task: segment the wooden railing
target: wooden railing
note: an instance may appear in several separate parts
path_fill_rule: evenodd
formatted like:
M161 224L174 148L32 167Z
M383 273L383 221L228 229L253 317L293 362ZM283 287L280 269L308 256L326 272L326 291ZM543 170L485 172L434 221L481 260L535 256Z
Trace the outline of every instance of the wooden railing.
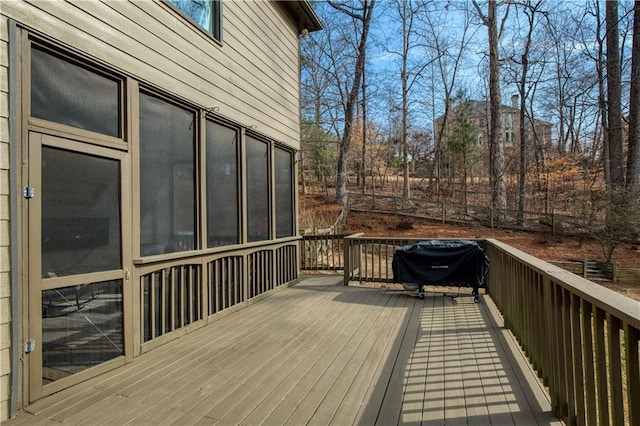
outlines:
M298 238L292 238L284 241L259 244L238 249L183 253L177 258L140 261L135 271L139 285L140 303L136 310L139 314L139 334L137 343L138 351L146 351L196 327L202 326L217 315L242 305L281 286L296 282L298 277Z
M340 234L324 234L320 235L304 235L301 242L300 257L301 270L340 270L344 269L344 254L343 241L346 235Z
M345 257L344 284L348 285L350 281L369 282L393 282L392 261L396 248L412 243L420 241L419 239L406 239L363 237L362 234L355 234L345 238Z
M489 273L486 280L486 290L502 313L506 325L515 335L533 367L548 388L554 413L569 424L608 425L640 425L640 361L638 349L640 334L640 303L495 240L478 241L490 259ZM344 238L344 282L347 286L351 281L392 282L391 261L396 247L419 241L418 239L366 238L359 233Z
M488 291L503 315L507 327L514 333L538 374L549 388L554 412L569 424L640 425L640 361L638 352L640 321L640 303L536 258L495 240L486 240L485 249L491 261L487 282Z

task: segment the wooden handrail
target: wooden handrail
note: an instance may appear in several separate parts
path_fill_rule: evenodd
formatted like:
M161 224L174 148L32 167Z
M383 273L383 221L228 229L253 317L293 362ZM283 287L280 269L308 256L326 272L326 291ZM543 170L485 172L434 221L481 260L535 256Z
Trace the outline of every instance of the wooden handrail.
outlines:
M554 412L569 424L640 424L640 410L637 403L640 398L640 361L638 357L638 340L640 325L640 303L496 240L490 239L485 241L485 249L491 262L487 283L487 290L505 318L505 323L517 338L538 374L548 386Z

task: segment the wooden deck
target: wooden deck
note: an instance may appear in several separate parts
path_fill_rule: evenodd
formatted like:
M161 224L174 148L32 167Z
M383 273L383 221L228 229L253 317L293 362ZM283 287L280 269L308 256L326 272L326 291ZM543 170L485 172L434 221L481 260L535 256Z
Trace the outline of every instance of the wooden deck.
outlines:
M418 300L404 291L341 286L340 277L324 275L305 278L298 284L139 357L130 364L39 401L5 424L96 424L131 425L153 424L252 425L435 424L504 425L563 424L552 415L548 399L510 333L501 327L501 319L488 295L477 305L470 297L448 298L439 293L428 293L424 300Z

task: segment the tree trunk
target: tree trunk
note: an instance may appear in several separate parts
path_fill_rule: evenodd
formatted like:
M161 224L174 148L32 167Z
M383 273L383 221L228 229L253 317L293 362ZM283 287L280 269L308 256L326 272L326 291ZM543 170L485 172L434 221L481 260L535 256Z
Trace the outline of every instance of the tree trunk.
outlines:
M303 194L307 194L306 184L305 180L304 171L305 167L304 160L304 151L301 149L299 152L300 157L299 172L301 184L301 193Z
M490 180L492 196L492 207L494 212L493 216L499 222L503 221L504 211L506 208L506 193L503 170L504 164L502 125L501 118L501 102L500 81L499 68L500 70L499 53L499 44L496 0L489 0L488 5L488 13L487 18L488 24L490 67L489 83L490 93L490 110L491 130L489 134L490 160Z
M611 180L610 164L609 142L607 110L607 105L605 92L604 59L604 43L601 37L602 32L600 15L599 2L595 2L595 18L597 27L596 29L598 49L598 54L596 63L596 67L598 88L598 93L599 113L601 125L602 139L603 165L605 181L609 188Z
M634 22L632 48L630 94L629 117L629 130L626 185L630 200L637 200L640 196L640 2L636 0L634 8Z
M403 63L402 82L402 139L403 161L403 198L410 199L409 165L408 152L408 101L407 84L406 61L406 56Z
M367 112L366 103L367 99L366 92L366 69L362 77L362 141L361 164L361 168L360 172L361 180L361 191L363 194L366 193L366 154L367 132Z
M358 54L355 66L354 77L353 83L346 99L344 131L340 143L337 168L336 189L336 204L344 206L348 205L347 182L347 154L349 150L353 130L354 112L354 108L358 98L358 94L360 87L360 83L365 67L365 53L369 29L373 10L376 0L363 1L363 15L356 18L362 20L362 28L361 37L358 48ZM331 5L341 10L340 6L337 6L330 2Z
M609 144L610 176L610 182L611 186L620 188L624 186L623 166L622 133L621 88L621 76L618 21L618 4L617 0L608 0L606 3L606 44L607 52L606 59L607 81L608 140Z

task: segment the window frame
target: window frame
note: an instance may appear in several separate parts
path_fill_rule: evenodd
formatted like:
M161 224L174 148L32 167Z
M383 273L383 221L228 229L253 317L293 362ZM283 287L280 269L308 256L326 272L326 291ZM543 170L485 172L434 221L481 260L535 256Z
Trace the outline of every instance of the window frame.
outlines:
M29 83L24 90L29 130L43 131L63 137L68 137L92 144L126 151L130 150L130 116L126 106L131 102L131 79L107 66L84 55L78 54L67 47L56 44L36 34L30 33L27 38L28 50L27 58ZM51 120L37 117L31 115L32 105L31 56L34 49L44 52L61 60L107 79L118 81L119 90L118 97L118 137Z
M222 0L208 0L211 4L211 28L207 29L202 26L176 5L171 2L171 0L163 0L163 3L167 5L171 9L208 37L221 45L223 42L223 4Z
M170 258L186 253L202 249L200 238L202 226L202 219L200 213L201 191L200 172L200 159L201 153L200 142L201 136L200 121L201 113L199 108L191 103L170 95L165 91L157 89L151 86L140 85L137 95L137 130L138 142L136 148L138 160L136 165L137 171L137 181L134 193L138 195L137 208L134 214L137 215L137 241L134 245L140 258L161 256ZM141 162L143 156L141 138L141 95L149 96L177 108L193 113L193 157L192 161L193 171L194 222L193 237L193 248L170 251L157 254L142 254L142 247L142 176L143 172ZM175 192L172 188L169 196L174 203ZM175 214L175 204L171 205L171 216ZM176 231L174 222L169 232Z
M274 205L275 186L273 174L273 148L274 144L270 139L263 137L253 132L245 131L242 140L242 147L243 157L241 158L243 170L243 177L242 190L245 193L243 211L246 232L243 237L243 244L262 243L275 240ZM250 225L255 200L250 196L252 176L250 174L253 169L250 165L249 156L249 139L265 144L266 154L265 164L266 166L266 184L268 191L266 212L267 210L267 217L265 221L267 225L267 233L266 238L254 238L251 231L254 230Z
M296 174L295 165L295 151L288 147L276 143L273 147L273 153L271 162L274 173L272 187L272 203L275 209L273 213L275 221L272 239L290 238L296 235L296 200L295 195L297 182L295 178ZM288 155L290 169L289 170L289 198L291 210L289 219L290 232L286 235L279 235L280 232L278 224L278 189L277 184L279 180L277 159L278 151Z
M242 133L242 126L207 113L203 111L203 126L204 134L202 138L200 151L198 153L204 162L203 173L205 177L200 183L205 187L201 194L204 218L201 218L203 227L206 228L206 235L203 236L202 247L203 250L217 249L225 249L231 246L244 244L243 221L243 202L242 197L245 181L242 172L244 168L243 161L244 149L243 147L244 141ZM209 141L209 123L226 128L236 133L236 140L235 155L236 161L235 165L236 191L236 224L237 240L234 244L218 245L209 245L210 230L209 215L209 210L210 182L208 157Z

